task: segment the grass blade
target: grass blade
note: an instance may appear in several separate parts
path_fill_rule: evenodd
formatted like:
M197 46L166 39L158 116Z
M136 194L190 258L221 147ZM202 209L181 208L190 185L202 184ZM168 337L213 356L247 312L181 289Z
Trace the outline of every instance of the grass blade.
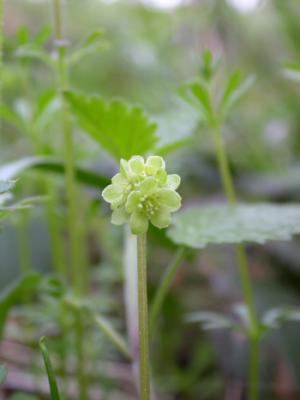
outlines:
M45 344L45 337L42 337L39 342L39 346L41 350L43 356L44 362L46 368L49 384L51 396L51 400L61 400L60 394L59 393L57 384L53 368L51 362L48 350Z

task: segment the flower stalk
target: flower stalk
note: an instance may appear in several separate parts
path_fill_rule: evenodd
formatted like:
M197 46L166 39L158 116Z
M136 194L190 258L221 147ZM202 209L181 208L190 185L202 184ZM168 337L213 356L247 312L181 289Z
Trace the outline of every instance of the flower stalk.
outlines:
M139 326L139 370L140 372L139 377L140 387L139 385L140 395L140 400L150 400L150 393L149 350L148 314L147 284L146 246L146 233L138 235L137 239L138 243L138 304Z

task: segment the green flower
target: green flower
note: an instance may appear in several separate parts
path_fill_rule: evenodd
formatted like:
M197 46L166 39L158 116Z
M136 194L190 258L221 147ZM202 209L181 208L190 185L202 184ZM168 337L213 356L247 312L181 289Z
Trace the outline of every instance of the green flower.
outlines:
M120 172L115 175L112 179L112 183L103 190L102 195L105 201L111 204L112 214L111 220L113 224L120 225L129 222L133 234L138 234L145 233L148 229L149 221L155 226L159 228L165 228L171 223L171 213L179 209L181 205L181 197L176 191L180 183L180 178L177 174L168 175L165 169L165 163L162 157L156 156L149 156L145 163L144 157L138 156L134 156L128 161L122 159L120 163Z

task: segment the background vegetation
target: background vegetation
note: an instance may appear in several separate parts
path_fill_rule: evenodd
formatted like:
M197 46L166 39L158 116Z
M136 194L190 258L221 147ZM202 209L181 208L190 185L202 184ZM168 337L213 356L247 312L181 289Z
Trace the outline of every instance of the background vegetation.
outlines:
M0 180L17 179L10 202L26 200L10 218L4 220L0 237L0 303L1 309L0 326L3 330L0 359L8 373L0 391L3 399L42 399L47 397L48 388L38 344L40 336L47 336L47 342L62 392L69 398L85 398L82 388L89 386L89 399L136 399L136 391L133 375L125 356L111 345L93 313L98 310L117 330L126 336L126 314L124 305L123 230L111 225L108 208L101 199L101 190L117 169L117 162L102 142L87 134L82 117L72 102L59 94L64 89L100 95L107 101L118 97L143 107L150 120L158 124L156 150L165 156L169 172L178 173L182 179L180 190L184 207L217 205L225 203L210 126L205 117L186 97L187 83L201 77L209 82L213 99L219 99L230 74L237 69L241 70L241 82L249 82L249 89L235 104L223 126L223 135L238 197L241 202L297 203L299 199L300 153L300 9L298 0L261 1L253 10L242 12L224 0L207 0L183 2L174 8L162 9L147 3L123 1L70 0L63 2L63 42L53 27L53 8L50 1L9 0L5 3L2 81ZM242 299L233 246L225 244L188 252L176 274L152 334L152 361L153 379L159 399L243 399L247 390L247 342L242 332L229 330L226 325L216 330L203 330L202 324L188 323L186 315L208 309L239 321ZM280 241L247 245L258 315L283 307L298 306L300 281L300 248L298 238L288 242ZM263 338L260 354L260 398L293 400L300 397L300 349L298 343L300 327L296 321L289 321ZM176 246L164 232L151 228L148 243L149 302L153 299L159 280L176 251ZM62 82L56 68L57 48L65 47L69 82ZM79 171L75 187L65 182L63 172L70 153ZM87 311L82 314L69 287L77 289ZM70 205L75 200L75 231L70 235ZM103 120L99 108L89 108L97 123ZM110 132L125 132L127 124L116 127L112 119ZM68 250L73 240L82 244L75 255ZM65 130L71 129L73 151L67 144ZM213 69L207 48L214 56L215 75L209 79ZM62 117L61 109L66 109L67 118Z

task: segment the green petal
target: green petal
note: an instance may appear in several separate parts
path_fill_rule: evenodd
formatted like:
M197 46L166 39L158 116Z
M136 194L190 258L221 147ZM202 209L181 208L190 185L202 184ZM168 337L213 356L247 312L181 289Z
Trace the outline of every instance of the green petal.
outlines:
M165 228L169 226L171 222L171 218L170 213L165 211L166 212L158 212L153 215L150 220L152 224L160 229Z
M139 234L146 233L148 229L149 221L148 223L148 219L144 214L137 212L135 212L131 215L130 220L131 233L138 235Z
M121 159L120 162L120 172L123 173L128 179L130 176L130 169L127 161L123 159Z
M181 197L178 193L173 190L169 189L162 189L157 192L157 200L160 205L167 208L171 211L175 211L179 209L181 205Z
M123 193L122 188L119 187L119 186L112 184L103 189L102 196L106 202L111 203L119 202L122 198L123 197Z
M119 185L123 190L128 184L128 180L126 176L123 172L119 172L121 173L117 173L112 179L112 183L117 186Z
M157 181L152 177L146 177L142 182L139 187L142 193L149 196L150 195L155 192L155 191L157 188Z
M160 185L165 185L167 182L167 174L165 170L161 168L162 169L160 169L156 172L155 176Z
M165 163L162 157L158 156L149 156L146 162L146 173L149 175L155 175L158 170L161 169L165 169Z
M131 213L134 211L138 210L139 206L139 205L141 202L142 193L138 191L132 191L128 196L125 208L127 213Z
M111 222L116 225L121 225L127 222L128 218L128 214L126 212L124 208L116 208L112 213L111 218Z
M181 180L180 176L176 174L170 174L172 175L168 175L167 180L167 185L170 189L175 190L179 187Z
M143 157L139 156L133 156L128 162L129 165L132 172L136 174L141 174L143 173L145 168L144 161Z

